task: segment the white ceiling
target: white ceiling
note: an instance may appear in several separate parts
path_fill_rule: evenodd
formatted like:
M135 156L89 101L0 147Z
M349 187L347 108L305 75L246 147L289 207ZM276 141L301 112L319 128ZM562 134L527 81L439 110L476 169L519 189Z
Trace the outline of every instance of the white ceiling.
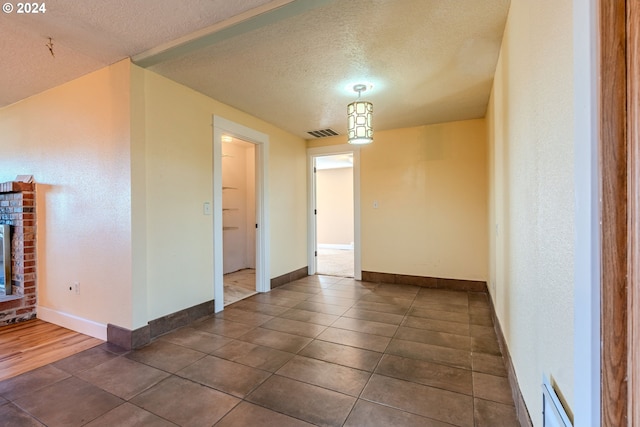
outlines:
M485 113L510 0L190 0L52 0L46 2L47 13L35 15L0 14L0 108L128 57L140 65L305 138L311 138L306 131L331 128L343 135L346 131L346 105L358 96L349 90L357 82L373 83L373 89L362 96L374 103L374 129L380 130L483 117ZM53 38L55 58L51 57L46 45L49 36Z

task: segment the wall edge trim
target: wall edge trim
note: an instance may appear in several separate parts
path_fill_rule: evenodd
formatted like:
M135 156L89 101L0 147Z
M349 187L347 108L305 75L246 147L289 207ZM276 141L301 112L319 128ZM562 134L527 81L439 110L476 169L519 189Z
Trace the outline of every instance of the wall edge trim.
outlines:
M308 266L305 266L273 278L270 281L271 290L278 287L292 282L301 278L308 276Z
M429 288L461 291L482 292L488 292L486 281L479 281L462 279L442 278L401 274L366 271L362 270L362 281L378 283L403 284L419 286Z
M214 300L209 300L185 309L159 317L150 321L143 327L132 330L111 324L107 325L106 341L127 350L139 348L150 343L153 339L184 326L188 325L201 318L214 313Z

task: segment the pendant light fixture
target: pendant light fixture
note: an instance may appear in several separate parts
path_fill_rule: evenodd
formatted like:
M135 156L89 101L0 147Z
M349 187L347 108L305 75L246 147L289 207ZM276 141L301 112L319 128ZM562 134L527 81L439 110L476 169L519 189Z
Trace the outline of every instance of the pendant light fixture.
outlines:
M364 101L360 101L361 93L367 90L367 85L363 84L356 84L353 88L354 92L358 92L358 99L348 105L347 109L348 117L348 143L361 145L371 143L373 139L372 116L373 106L371 102Z

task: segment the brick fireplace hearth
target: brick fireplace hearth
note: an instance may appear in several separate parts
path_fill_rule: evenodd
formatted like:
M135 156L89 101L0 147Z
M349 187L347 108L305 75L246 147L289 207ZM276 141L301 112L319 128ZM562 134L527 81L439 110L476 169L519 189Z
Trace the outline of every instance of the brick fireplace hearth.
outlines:
M0 183L0 224L9 224L11 232L11 248L12 276L10 280L12 288L12 295L0 296L0 326L31 319L36 316L36 284L36 238L35 183L11 182Z

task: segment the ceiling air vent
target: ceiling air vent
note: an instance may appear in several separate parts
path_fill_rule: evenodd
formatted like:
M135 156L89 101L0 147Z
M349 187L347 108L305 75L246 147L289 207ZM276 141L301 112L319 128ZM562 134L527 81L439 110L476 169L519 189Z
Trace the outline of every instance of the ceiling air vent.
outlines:
M329 128L325 129L311 131L308 131L307 133L317 138L320 138L334 136L340 135L338 133L333 130Z

